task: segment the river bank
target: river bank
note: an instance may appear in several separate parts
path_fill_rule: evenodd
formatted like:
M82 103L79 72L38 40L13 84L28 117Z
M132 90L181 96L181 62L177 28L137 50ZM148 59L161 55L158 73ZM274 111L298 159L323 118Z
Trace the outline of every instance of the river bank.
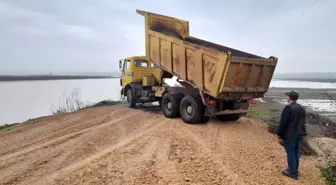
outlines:
M318 88L320 89L300 88L269 88L268 92L264 96L263 100L269 103L273 103L282 105L286 104L286 97L284 93L289 91L294 90L298 92L300 96L298 102L304 106L310 112L314 112L314 113L332 120L332 121L336 122L336 89L327 89ZM279 108L282 109L281 105Z
M330 97L336 97L336 89L318 89L298 88L294 89L299 93L300 96L298 102L299 103L304 106L307 112L307 116L306 120L307 124L307 128L310 135L314 137L329 137L336 138L336 132L333 130L336 130L336 103L334 99L330 101ZM276 123L280 118L282 110L286 104L286 96L283 94L293 89L290 88L270 88L265 95L265 97L260 100L255 100L258 102L258 106L265 109L269 111L271 115L268 121Z
M334 100L330 100L330 97L335 97L335 90L298 88L294 89L300 93L299 103L303 105L307 111L306 122L306 126L308 135L305 138L301 150L302 155L313 156L313 160L315 160L317 165L321 167L324 176L329 180L329 184L335 183L336 167L336 120L335 122L336 115L334 108L336 104ZM274 132L279 122L282 110L286 104L286 97L283 92L288 92L291 88L270 88L264 98L255 100L249 109L249 116L257 119L261 119L268 124L270 132Z
M11 75L0 75L0 81L5 81L3 82L12 81L31 81L50 80L65 80L84 79L101 79L112 78L116 78L118 77L108 76L93 76L75 75L17 75L19 76Z

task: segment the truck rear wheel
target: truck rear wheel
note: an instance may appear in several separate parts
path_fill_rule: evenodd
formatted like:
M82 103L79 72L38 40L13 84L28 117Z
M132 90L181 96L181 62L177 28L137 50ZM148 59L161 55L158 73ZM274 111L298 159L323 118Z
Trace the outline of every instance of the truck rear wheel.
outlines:
M135 99L133 95L133 92L131 88L130 87L127 91L127 97L128 107L133 108L135 107Z
M186 96L182 99L180 106L180 114L183 121L187 123L200 123L205 121L204 118L204 109L202 101L198 97Z
M161 107L164 115L168 118L175 118L179 116L179 105L181 100L181 96L180 94L176 94L168 93L164 95L161 102Z

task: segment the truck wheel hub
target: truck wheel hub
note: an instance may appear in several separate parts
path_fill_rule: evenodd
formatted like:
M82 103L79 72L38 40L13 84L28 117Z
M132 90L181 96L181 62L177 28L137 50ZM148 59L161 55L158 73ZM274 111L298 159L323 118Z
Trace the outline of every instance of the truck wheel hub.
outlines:
M170 111L172 108L172 103L170 102L168 102L167 106Z
M192 114L193 110L192 106L187 106L187 109L186 110L188 114Z

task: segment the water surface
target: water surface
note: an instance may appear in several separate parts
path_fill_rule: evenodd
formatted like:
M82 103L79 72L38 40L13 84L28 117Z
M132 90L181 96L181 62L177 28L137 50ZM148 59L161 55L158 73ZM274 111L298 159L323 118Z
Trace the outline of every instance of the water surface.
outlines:
M29 81L7 82L0 82L0 125L5 124L25 121L30 118L34 118L51 114L53 109L57 108L60 106L64 105L65 99L70 96L72 92L78 89L80 100L86 104L96 103L102 100L120 100L120 90L119 79L87 79L85 80L61 80L39 81Z

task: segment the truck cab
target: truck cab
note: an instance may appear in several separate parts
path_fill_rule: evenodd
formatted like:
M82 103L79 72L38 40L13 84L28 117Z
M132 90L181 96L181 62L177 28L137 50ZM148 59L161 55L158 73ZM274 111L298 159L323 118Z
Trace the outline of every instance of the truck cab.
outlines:
M144 56L134 56L123 59L122 58L119 62L119 67L122 73L121 79L120 80L120 84L122 88L121 91L121 95L123 99L127 95L127 91L132 88L130 87L135 87L139 86L148 87L148 88L157 84L161 84L161 69L156 66L155 64L147 60L148 59Z

